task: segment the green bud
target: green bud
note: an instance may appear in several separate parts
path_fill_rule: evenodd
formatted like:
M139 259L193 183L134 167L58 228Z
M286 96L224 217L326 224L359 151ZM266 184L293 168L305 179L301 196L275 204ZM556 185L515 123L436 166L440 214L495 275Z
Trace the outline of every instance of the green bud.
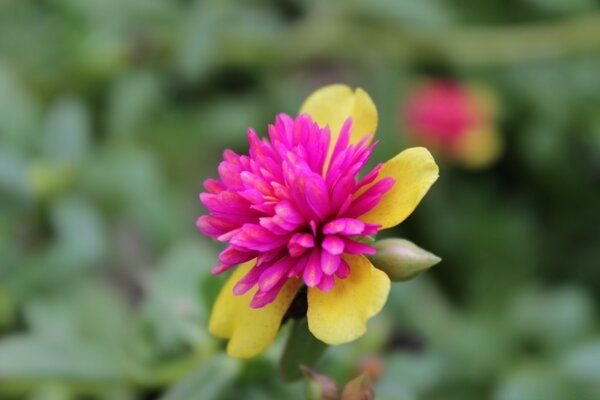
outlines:
M367 256L373 265L387 274L392 281L405 281L413 278L441 261L441 258L417 246L413 243L407 240L398 238L391 238L378 241L372 244L376 248L377 254Z
M375 399L375 395L373 387L370 379L368 373L365 372L348 382L344 388L342 393L341 400L371 400Z
M306 387L307 391L307 398L310 400L339 400L339 390L336 383L332 379L325 375L318 373L314 370L308 367L300 366L305 376Z

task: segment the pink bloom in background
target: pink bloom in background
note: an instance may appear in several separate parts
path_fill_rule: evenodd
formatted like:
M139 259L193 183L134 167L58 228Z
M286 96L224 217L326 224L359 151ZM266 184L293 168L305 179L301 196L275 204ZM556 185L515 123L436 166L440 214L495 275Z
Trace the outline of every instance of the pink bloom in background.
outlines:
M330 128L321 128L306 113L294 118L280 114L268 129L269 137L261 140L251 128L248 133L249 155L239 155L230 150L225 151L224 158L218 169L220 180L208 179L203 183L207 192L201 193L200 199L211 215L201 216L196 223L202 232L230 245L219 255L220 264L213 269L213 273L218 274L249 260L256 259L256 265L233 287L234 294L241 296L257 284L258 289L251 302L252 307L259 308L271 303L289 278L301 278L308 287L317 287L323 291L329 291L334 285L334 276L342 280L349 275L350 269L342 254L374 254L375 248L356 240L357 236L374 235L380 226L362 222L358 218L374 208L395 182L391 177L375 181L382 163L358 180L358 174L367 162L376 143L368 145L372 135L367 136L355 145L349 144L351 121L350 117L342 128L337 142L329 160Z
M493 95L488 91L480 87L473 87L458 81L444 80L431 80L416 86L412 91L406 101L405 108L405 117L408 130L414 141L429 147L446 158L468 167L482 167L488 165L497 159L500 154L501 146L501 141L496 129L495 116L496 112Z
M438 141L447 145L452 145L460 138L461 134L480 123L482 117L480 108L467 89L459 83L451 81L440 81L423 86L410 97L407 104L407 121L410 127L421 136L430 140Z

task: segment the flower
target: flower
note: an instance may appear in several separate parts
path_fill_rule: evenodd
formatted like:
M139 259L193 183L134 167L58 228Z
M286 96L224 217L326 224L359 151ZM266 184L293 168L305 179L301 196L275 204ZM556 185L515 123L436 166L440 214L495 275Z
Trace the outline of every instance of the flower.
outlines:
M448 159L468 168L482 168L488 166L498 159L502 150L502 143L501 138L496 129L496 122L497 106L492 93L482 87L465 85L457 81L447 80L432 80L417 85L408 97L405 106L405 117L409 133L416 142L427 146Z
M281 114L268 129L268 138L260 139L252 129L248 130L249 154L241 156L227 149L218 169L220 180L208 179L200 199L209 212L198 219L197 224L202 232L229 245L219 256L220 264L212 270L216 274L237 266L216 300L209 324L209 331L216 336L229 339L228 350L230 355L241 358L251 357L263 351L275 338L283 317L301 286L307 285L308 319L309 329L316 338L328 344L340 344L354 340L366 331L367 320L379 312L387 299L391 282L386 274L372 265L363 254L371 254L376 250L359 239L402 222L413 210L438 176L438 166L425 148L409 148L387 162L376 166L359 179L358 174L366 164L375 144L370 144L377 125L377 112L368 94L358 88L355 92L343 85L333 85L317 90L307 100L296 118Z

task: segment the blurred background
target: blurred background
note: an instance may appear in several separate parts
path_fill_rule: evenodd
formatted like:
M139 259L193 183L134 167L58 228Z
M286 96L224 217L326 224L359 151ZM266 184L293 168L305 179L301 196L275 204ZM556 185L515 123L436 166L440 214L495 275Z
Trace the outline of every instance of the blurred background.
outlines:
M343 383L363 368L372 372L378 400L600 400L600 9L598 0L313 1L309 0L215 1L104 0L0 0L0 398L42 400L101 399L303 399L304 384L283 385L276 374L281 341L257 359L241 363L223 356L223 344L206 332L209 309L224 278L209 275L220 247L198 233L194 220L204 211L197 198L205 178L214 176L224 148L246 152L246 128L253 127L262 134L278 112L296 113L303 99L317 87L336 81L365 88L379 109L378 149L372 159L380 162L415 144L429 144L440 165L442 175L414 214L389 236L403 236L442 257L442 263L414 281L395 285L384 312L370 323L368 334L355 343L330 349L317 369Z

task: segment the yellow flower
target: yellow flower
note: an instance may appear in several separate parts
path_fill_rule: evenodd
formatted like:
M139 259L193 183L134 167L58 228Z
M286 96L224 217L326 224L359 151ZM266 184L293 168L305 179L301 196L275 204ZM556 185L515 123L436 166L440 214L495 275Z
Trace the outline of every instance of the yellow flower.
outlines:
M349 273L342 277L331 275L331 285L308 287L307 296L308 307L307 316L310 331L316 338L330 345L337 345L355 340L365 333L368 320L380 312L388 297L391 282L386 274L373 266L365 255L343 253L343 263L349 267ZM288 279L278 292L275 299L257 307L250 304L260 288L255 287L238 296L234 295L234 286L257 264L254 259L239 265L220 293L214 306L209 324L209 331L217 337L229 339L227 350L231 356L239 358L253 357L266 349L275 338L283 318L302 283L302 279ZM382 165L376 179L359 190L353 197L356 198L382 180L393 182L374 208L356 218L366 226L376 226L380 229L391 228L405 220L412 212L438 176L438 167L427 149L420 147L405 150ZM332 85L320 89L310 95L301 108L300 113L309 115L320 127L329 126L332 136L327 160L331 159L334 145L348 118L352 119L350 144L356 144L376 131L378 117L375 106L367 93L360 89L355 90L343 85ZM210 231L215 226L202 225L201 230Z

